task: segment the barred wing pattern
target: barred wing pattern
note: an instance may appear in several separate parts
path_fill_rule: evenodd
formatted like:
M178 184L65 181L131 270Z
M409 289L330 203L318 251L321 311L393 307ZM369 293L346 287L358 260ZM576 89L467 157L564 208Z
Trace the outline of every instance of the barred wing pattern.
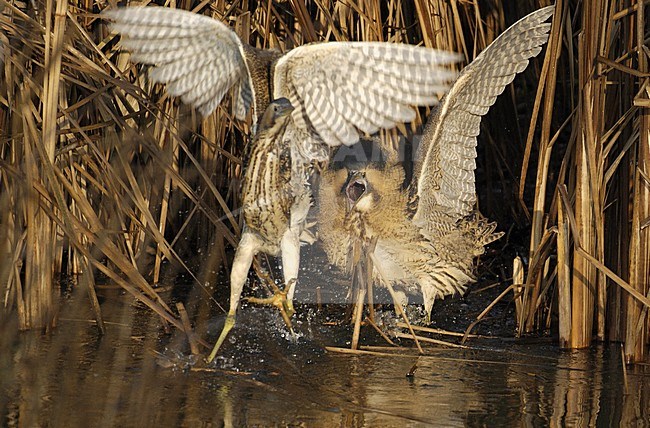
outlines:
M434 105L457 76L447 66L462 59L458 54L410 45L373 42L333 42L304 45L292 50L271 64L273 98L287 97L295 108L292 116L297 143L304 154L323 141L331 146L350 145L358 141L360 131L371 134L382 128L392 128L396 123L413 120L416 114L411 105ZM269 84L258 76L267 73L266 64L261 71L253 55L261 55L258 50L245 46L228 26L209 17L181 10L158 7L130 7L106 11L101 14L112 22L111 29L123 36L122 45L131 51L133 61L153 65L149 75L153 81L166 84L170 94L195 107L204 115L211 114L230 88L239 84L238 99L234 109L238 118L243 119L251 105L262 110L265 106L256 106L256 83L267 88Z
M358 130L372 134L383 128L391 128L399 122L410 122L416 117L411 105L434 105L457 75L446 67L462 58L457 54L412 45L372 42L333 42L302 46L293 50L279 60L275 68L274 85L274 97L287 97L296 108L292 114L296 127L309 131L312 126L324 142L331 146L355 144L359 138Z
M526 68L531 58L537 55L548 38L551 24L545 22L554 13L554 6L549 6L529 14L514 24L496 39L470 64L465 68L427 124L418 151L414 177L417 182L418 207L413 220L427 229L430 222L437 222L436 216L445 216L455 221L471 213L476 203L475 178L476 138L480 131L480 121L514 77Z
M133 61L154 66L148 74L154 82L165 84L167 92L173 96L179 96L184 103L194 106L202 115L206 116L213 112L231 87L238 85L238 101L235 108L236 116L243 119L254 100L254 96L241 42L237 35L226 25L212 18L187 11L160 7L130 7L103 11L102 16L112 21L111 30L122 35L121 45L129 50Z

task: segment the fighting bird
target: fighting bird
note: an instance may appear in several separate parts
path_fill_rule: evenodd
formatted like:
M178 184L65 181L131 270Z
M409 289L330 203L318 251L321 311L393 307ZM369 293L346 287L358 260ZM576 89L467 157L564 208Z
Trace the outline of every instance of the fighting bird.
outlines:
M104 11L102 16L111 21L111 29L122 36L121 45L130 51L132 61L152 65L148 74L152 81L165 84L168 93L195 107L205 116L212 113L230 89L234 89L233 106L236 118L243 120L252 108L253 128L262 127L262 116L273 99L287 98L293 108L283 127L282 140L288 142L290 166L285 162L283 167L291 168L290 190L295 200L287 215L288 226L282 235L273 234L281 256L288 308L291 309L299 267L300 237L305 227L312 192L308 183L315 162L327 162L331 147L353 144L359 139L359 132L371 134L399 123L412 121L416 115L412 105L434 105L457 75L448 67L460 59L459 55L411 45L373 42L337 42L309 44L297 47L284 54L274 50L261 50L244 44L228 26L209 17L180 10L157 7L130 7ZM236 308L250 267L250 254L270 249L270 245L258 246L255 240L244 235L236 250L238 254L231 270L231 306L226 323L228 330L234 322ZM286 185L283 181L268 183L264 174L250 173L259 183L250 182L249 186ZM255 215L256 221L265 221L270 217L262 205ZM254 160L245 160L249 172ZM275 166L266 165L264 170L271 171ZM288 189L272 189L277 194ZM263 158L256 165L262 169ZM222 343L224 332L217 343Z
M256 254L261 251L271 255L279 255L287 232L291 226L291 215L296 212L310 209L310 196L301 182L292 181L291 141L284 137L291 113L295 109L286 98L281 98L270 103L263 115L259 124L259 129L254 138L249 162L245 169L242 184L242 210L244 218L244 226L240 242L236 250L231 277L246 276ZM234 325L236 312L243 288L243 282L231 283L231 294L229 314L221 334L208 360L211 361ZM297 256L283 253L283 257Z
M350 258L359 246L367 251L372 241L376 240L374 255L376 261L372 277L397 285L410 294L421 294L429 321L434 299L463 291L473 279L473 259L484 252L484 246L501 237L503 233L494 233L496 224L488 222L475 208L477 200L475 187L476 147L482 117L516 75L527 67L529 59L537 55L547 40L551 24L546 22L553 13L554 7L550 6L531 13L514 24L495 40L463 70L448 93L429 117L416 153L412 180L405 184L405 169L395 153L377 152L376 142L361 141L357 147L341 147L327 170L323 173L318 194L318 232L330 262L344 269L350 269Z

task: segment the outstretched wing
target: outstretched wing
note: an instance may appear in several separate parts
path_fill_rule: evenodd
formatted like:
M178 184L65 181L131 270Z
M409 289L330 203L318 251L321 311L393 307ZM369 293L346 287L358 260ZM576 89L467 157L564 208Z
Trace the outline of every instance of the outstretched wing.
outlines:
M209 17L183 10L159 7L130 7L103 11L102 16L112 22L110 26L113 31L122 34L121 44L131 52L132 61L153 65L149 73L150 78L155 82L165 84L167 92L173 96L179 96L183 102L195 107L202 115L206 116L213 112L231 87L238 84L237 99L235 111L237 118L243 119L254 100L249 74L244 58L242 43L236 34L226 25Z
M433 105L444 94L457 74L445 67L461 59L458 54L410 45L374 42L334 42L306 45L294 49L277 62L274 78L274 98L287 97L295 108L292 114L296 126L310 133L315 130L323 141L331 146L350 145L359 140L358 130L372 134L383 128L392 128L396 123L411 121L416 117L412 105Z
M475 179L476 138L480 131L480 121L508 84L512 82L516 74L524 70L532 57L537 55L548 38L551 24L545 22L553 14L554 5L531 13L514 24L489 45L475 60L464 69L441 104L428 120L418 149L414 175L419 203L414 220L424 225L434 220L430 213L444 213L454 219L464 217L472 211L476 202Z

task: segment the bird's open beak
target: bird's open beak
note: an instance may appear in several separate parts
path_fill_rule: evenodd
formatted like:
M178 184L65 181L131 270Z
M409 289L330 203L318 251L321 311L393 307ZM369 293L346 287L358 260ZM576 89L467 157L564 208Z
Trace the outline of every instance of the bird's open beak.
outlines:
M290 114L296 109L291 105L289 104L288 106L284 106L282 111L282 115L285 116Z
M367 192L368 183L365 177L362 173L358 172L354 172L350 174L345 190L348 201L348 205L351 207Z
M282 99L275 100L278 110L276 112L276 117L285 117L291 114L295 108L294 107L289 101L289 100L285 98L280 98Z

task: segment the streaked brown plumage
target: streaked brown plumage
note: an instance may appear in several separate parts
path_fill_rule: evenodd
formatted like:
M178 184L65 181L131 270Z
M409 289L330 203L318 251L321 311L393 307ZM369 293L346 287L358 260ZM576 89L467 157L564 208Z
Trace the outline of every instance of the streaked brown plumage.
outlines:
M339 151L349 150L353 156L340 162L333 162L322 177L318 198L318 229L330 262L343 268L350 265L349 258L355 245L367 248L372 239L377 238L375 253L379 266L375 266L375 278L379 277L378 268L382 271L384 279L402 287L408 292L422 294L428 316L435 299L463 291L468 283L473 281L473 259L484 252L484 246L500 237L502 233L494 233L495 223L489 223L475 210L476 198L474 183L476 137L480 130L480 120L501 92L541 49L548 37L550 24L546 22L553 12L552 5L528 15L509 28L466 67L436 110L430 117L418 148L413 179L405 186L404 168L398 160L390 156L382 161L365 156L373 143L362 142L363 150L342 147Z
M281 253L285 283L288 287L287 298L291 303L298 273L300 252L300 237L304 229L311 196L308 180L313 162L327 162L330 147L353 144L359 139L359 131L370 133L415 119L415 113L411 105L434 105L456 75L445 67L459 60L459 55L410 45L372 42L338 42L304 45L283 54L276 51L262 50L245 45L227 25L205 16L180 10L156 7L132 7L104 11L103 16L111 21L112 30L122 35L122 45L131 51L133 61L153 65L148 75L154 82L165 83L170 94L195 107L204 115L211 114L232 87L236 90L233 104L236 117L243 120L252 107L254 130L271 99L288 98L294 109L283 130L283 143L287 141L290 161L290 187L294 200L285 218L287 226L282 235L282 220L267 211L264 205L250 205L246 222L269 233L262 243L255 234L243 234L231 273L231 289L240 291L246 279L253 247L272 254ZM255 183L251 179L247 185L252 193L264 190L268 182ZM231 290L231 312L233 307L239 300L239 294ZM258 161L246 159L249 171ZM289 171L280 165L283 173ZM264 176L256 173L254 179ZM276 181L277 186L287 184Z
M291 161L289 141L283 138L292 107L288 100L284 98L275 101L270 104L260 123L260 131L256 134L242 183L242 209L246 228L251 233L255 233L261 240L261 249L268 254L277 255L280 251L279 244L289 225L290 212L294 197L291 187Z
M231 274L231 286L230 307L224 328L209 358L213 359L234 324L236 312L242 293L244 282L241 278L245 278L256 254L261 251L271 255L283 254L283 263L292 260L291 255L284 253L292 250L292 246L286 247L286 236L290 230L292 213L307 211L310 204L310 196L302 183L293 187L292 176L297 173L291 162L290 143L285 134L293 108L285 97L270 103L260 121L260 128L254 139L249 163L245 170L242 185L242 207L245 223L241 239L236 251Z
M435 299L464 291L466 285L473 280L473 258L483 253L483 246L500 237L500 233L494 234L495 224L486 222L478 212L460 219L441 213L437 216L435 229L428 232L414 222L414 213L408 190L403 187L405 173L401 162L389 160L384 163L371 162L364 164L359 163L334 165L323 174L318 197L318 232L330 262L342 268L349 268L351 255L355 246L366 249L374 237L378 238L374 252L382 272L391 283L399 286L409 294L422 294L428 315ZM373 277L381 280L377 266ZM358 188L357 196L353 195L353 188Z

